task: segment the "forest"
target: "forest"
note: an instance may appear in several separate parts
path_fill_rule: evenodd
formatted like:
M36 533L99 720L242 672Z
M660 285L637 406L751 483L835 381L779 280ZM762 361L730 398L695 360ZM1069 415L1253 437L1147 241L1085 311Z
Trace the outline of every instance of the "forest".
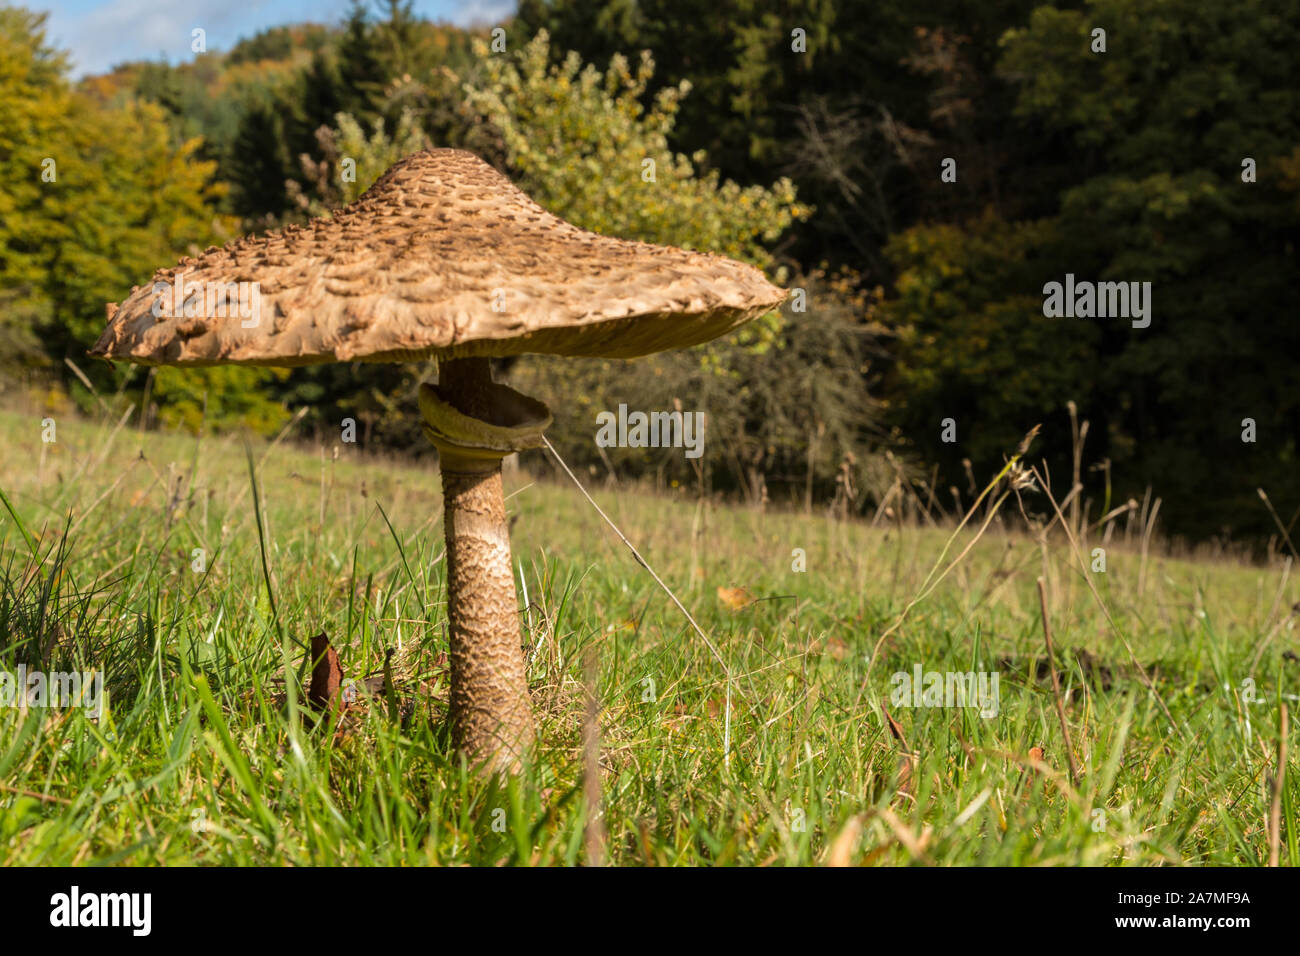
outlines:
M328 435L352 418L363 449L428 455L411 408L429 366L331 365L296 369L115 367L86 357L114 303L178 257L333 210L357 198L396 159L430 145L469 149L489 160L550 211L593 232L726 254L758 266L793 294L781 311L707 347L630 362L520 359L497 372L555 407L557 450L595 478L705 489L746 500L869 513L888 498L916 513L962 512L1035 423L1046 460L1068 461L1087 422L1080 477L1091 516L1158 495L1162 530L1190 539L1286 540L1300 515L1297 288L1300 284L1300 7L1280 0L1096 0L1086 3L821 0L523 0L505 21L467 30L418 18L409 2L354 3L344 21L280 26L224 45L177 37L178 54L76 79L38 11L0 7L0 390L55 413L113 401L136 406L150 428ZM707 414L716 453L701 460L626 448L611 456L594 440L601 416L619 408L674 408L674 400ZM1102 286L1128 319L1048 302L1069 287Z

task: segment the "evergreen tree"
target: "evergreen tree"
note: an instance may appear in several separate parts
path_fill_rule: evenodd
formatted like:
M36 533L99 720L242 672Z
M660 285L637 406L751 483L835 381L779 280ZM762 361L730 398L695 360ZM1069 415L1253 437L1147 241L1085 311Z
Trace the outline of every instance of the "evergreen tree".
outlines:
M290 205L285 182L294 172L285 148L284 128L279 111L267 103L253 102L240 122L238 132L231 147L227 169L232 188L232 208L240 217L249 218L281 215Z
M353 0L338 48L338 71L341 82L341 109L368 125L380 113L384 87L392 75L389 67L384 63L382 49L363 3L359 0Z

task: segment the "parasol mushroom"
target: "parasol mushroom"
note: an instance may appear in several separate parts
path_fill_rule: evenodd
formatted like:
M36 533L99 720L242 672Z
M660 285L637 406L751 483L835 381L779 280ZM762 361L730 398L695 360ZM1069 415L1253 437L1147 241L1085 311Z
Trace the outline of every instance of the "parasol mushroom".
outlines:
M706 342L776 307L786 296L756 269L724 257L604 237L571 225L542 209L493 168L469 152L437 148L414 154L394 165L361 198L329 217L230 243L156 273L150 286L136 287L120 306L108 305L109 323L91 355L149 365L198 366L224 364L291 366L332 362L438 361L439 383L420 387L419 404L426 434L439 451L445 514L453 740L474 765L513 770L534 739L502 487L500 460L509 453L540 446L551 415L545 405L491 380L490 358L533 353L625 359Z

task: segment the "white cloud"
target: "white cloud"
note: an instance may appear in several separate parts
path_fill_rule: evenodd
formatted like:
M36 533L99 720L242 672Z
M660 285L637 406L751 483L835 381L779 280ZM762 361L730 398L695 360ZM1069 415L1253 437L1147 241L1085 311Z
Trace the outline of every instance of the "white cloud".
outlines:
M171 63L192 59L192 29L204 28L208 50L228 50L238 41L270 26L303 22L338 23L346 16L347 0L179 0L47 0L51 9L48 34L51 42L72 55L75 75L100 73L123 61L164 57ZM515 0L415 0L416 15L467 26L497 22L513 12Z
M515 5L514 0L463 0L445 17L452 23L460 27L480 26L499 22L512 12Z
M173 5L161 4L156 0L111 0L83 13L55 10L50 19L49 37L57 46L71 51L75 74L103 72L120 61L144 58L153 59L162 54L171 62L191 58L191 31L196 28L205 29L208 49L231 46L235 37L223 35L240 19L246 17L252 4L241 7L232 5L228 0L191 0Z

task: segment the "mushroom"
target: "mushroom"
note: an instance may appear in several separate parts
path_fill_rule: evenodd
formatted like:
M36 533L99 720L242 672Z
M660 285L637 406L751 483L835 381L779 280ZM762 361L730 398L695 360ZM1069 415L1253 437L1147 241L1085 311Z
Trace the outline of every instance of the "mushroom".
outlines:
M108 305L109 322L91 355L149 365L198 366L224 364L291 366L332 362L405 362L435 358L439 382L420 386L419 405L426 434L438 450L442 476L447 565L452 739L474 766L513 771L527 754L535 733L528 691L501 478L502 457L540 444L552 417L545 405L492 380L490 358L530 353L626 359L706 342L778 306L787 295L750 266L723 257L599 236L550 215L485 162L467 151L436 149L416 153L395 164L360 199L326 218L239 240L156 273L150 286L136 287L120 306Z

